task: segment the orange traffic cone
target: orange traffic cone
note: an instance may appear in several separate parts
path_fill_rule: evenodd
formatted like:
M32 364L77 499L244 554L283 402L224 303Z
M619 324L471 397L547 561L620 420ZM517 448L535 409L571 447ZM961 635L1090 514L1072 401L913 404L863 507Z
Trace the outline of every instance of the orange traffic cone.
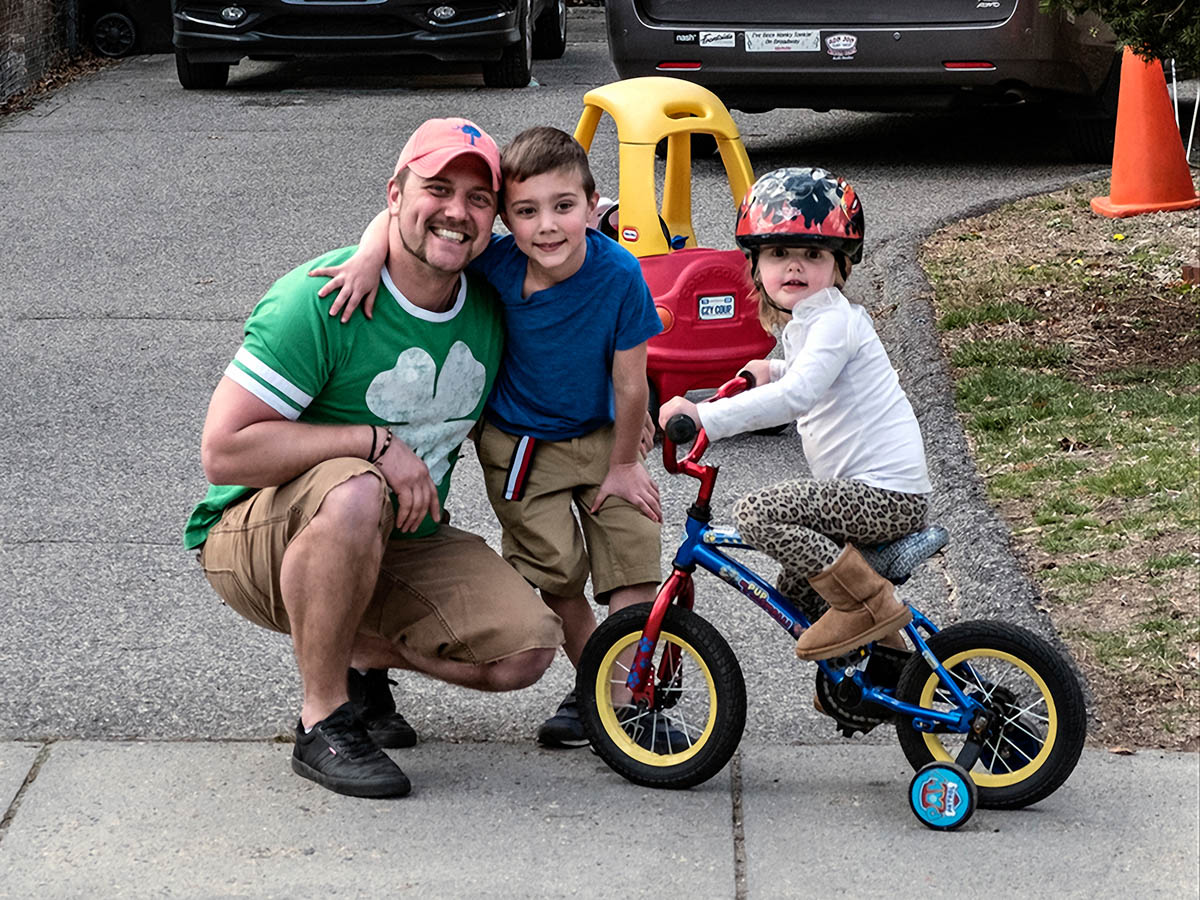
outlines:
M1175 121L1160 61L1146 62L1126 46L1122 62L1110 196L1093 198L1090 205L1095 212L1113 218L1130 216L1154 211L1181 210L1200 207L1200 199L1193 186L1178 127Z

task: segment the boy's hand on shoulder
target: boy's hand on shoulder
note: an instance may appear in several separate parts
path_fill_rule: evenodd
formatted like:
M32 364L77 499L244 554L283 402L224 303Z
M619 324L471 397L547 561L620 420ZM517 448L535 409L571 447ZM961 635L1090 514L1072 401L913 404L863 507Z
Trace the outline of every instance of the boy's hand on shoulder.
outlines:
M661 524L662 520L661 507L658 488L646 469L640 462L611 465L590 511L595 514L608 496L617 496L631 503L650 519Z
M334 291L339 291L329 310L329 316L335 316L341 311L340 321L345 324L361 303L365 315L370 320L373 316L373 309L380 281L379 268L356 253L343 264L312 269L308 274L314 277L331 277L329 281L318 290L318 297L325 298Z

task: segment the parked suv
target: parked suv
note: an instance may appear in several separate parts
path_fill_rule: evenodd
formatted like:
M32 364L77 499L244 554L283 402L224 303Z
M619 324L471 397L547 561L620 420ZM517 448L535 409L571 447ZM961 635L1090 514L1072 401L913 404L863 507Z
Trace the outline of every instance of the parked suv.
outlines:
M738 0L606 0L606 18L610 55L621 77L666 74L696 82L717 93L728 107L754 112L778 107L880 111L948 110L962 105L1015 104L1032 101L1054 104L1070 115L1075 125L1076 148L1083 156L1110 155L1120 60L1111 32L1094 16L1042 13L1034 0Z
M172 0L174 46L179 81L185 89L220 88L226 83L230 66L247 57L255 59L284 59L310 56L371 55L421 55L448 62L480 62L486 85L497 87L524 87L530 82L533 58L561 58L566 48L566 0L462 0L413 3L409 0L213 0Z

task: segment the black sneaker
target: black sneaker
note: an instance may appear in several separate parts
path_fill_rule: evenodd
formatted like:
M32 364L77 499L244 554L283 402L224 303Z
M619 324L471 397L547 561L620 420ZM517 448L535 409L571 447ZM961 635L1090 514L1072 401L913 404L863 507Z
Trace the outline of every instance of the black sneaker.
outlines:
M417 742L417 736L411 725L397 712L390 685L396 683L389 680L386 669L369 669L364 676L352 667L348 672L348 694L355 711L366 727L369 734L378 746L384 748L405 748L414 746Z
M359 797L394 797L407 795L411 788L410 780L395 763L371 740L363 724L356 715L351 704L347 701L307 733L298 721L292 767L295 772L337 793Z
M537 732L537 741L545 746L556 748L576 748L585 746L589 744L579 713L575 692L573 689L565 696L554 715L541 724Z
M691 746L688 736L675 727L665 714L649 710L642 711L632 706L626 706L618 710L618 719L631 739L644 749L656 754L665 755L683 752Z

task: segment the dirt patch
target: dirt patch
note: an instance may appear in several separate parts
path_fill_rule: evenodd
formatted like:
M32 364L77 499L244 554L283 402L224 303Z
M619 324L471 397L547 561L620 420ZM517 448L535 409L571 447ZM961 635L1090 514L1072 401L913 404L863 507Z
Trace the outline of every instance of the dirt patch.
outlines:
M1200 361L1200 291L1185 282L1185 266L1200 264L1200 213L1155 213L1118 221L1092 214L1086 201L1109 190L1107 183L1092 183L1021 201L990 214L954 224L933 235L922 250L922 262L934 285L943 347L950 361L971 358L978 373L981 345L1018 356L1003 363L1053 374L1098 395L1122 390L1142 369L1164 382L1163 393L1187 397L1200 392L1194 365ZM1107 496L1086 512L1098 530L1123 521L1152 522L1154 527L1139 526L1115 543L1083 550L1046 550L1038 515L1044 497L1002 497L994 502L1012 530L1014 549L1041 590L1046 610L1088 679L1094 699L1091 743L1112 748L1156 747L1200 751L1200 539L1194 509L1183 521L1153 517L1162 504L1161 492L1150 490L1135 496ZM1094 448L1065 431L1053 450L1083 465L1083 473L1106 472L1129 461L1129 449L1119 444ZM1200 451L1200 421L1179 427L1179 442L1194 463ZM974 435L967 429L973 454L989 435ZM1007 470L1035 467L1038 459ZM950 366L957 378L967 370ZM995 473L981 466L986 481ZM960 316L952 328L947 316Z

